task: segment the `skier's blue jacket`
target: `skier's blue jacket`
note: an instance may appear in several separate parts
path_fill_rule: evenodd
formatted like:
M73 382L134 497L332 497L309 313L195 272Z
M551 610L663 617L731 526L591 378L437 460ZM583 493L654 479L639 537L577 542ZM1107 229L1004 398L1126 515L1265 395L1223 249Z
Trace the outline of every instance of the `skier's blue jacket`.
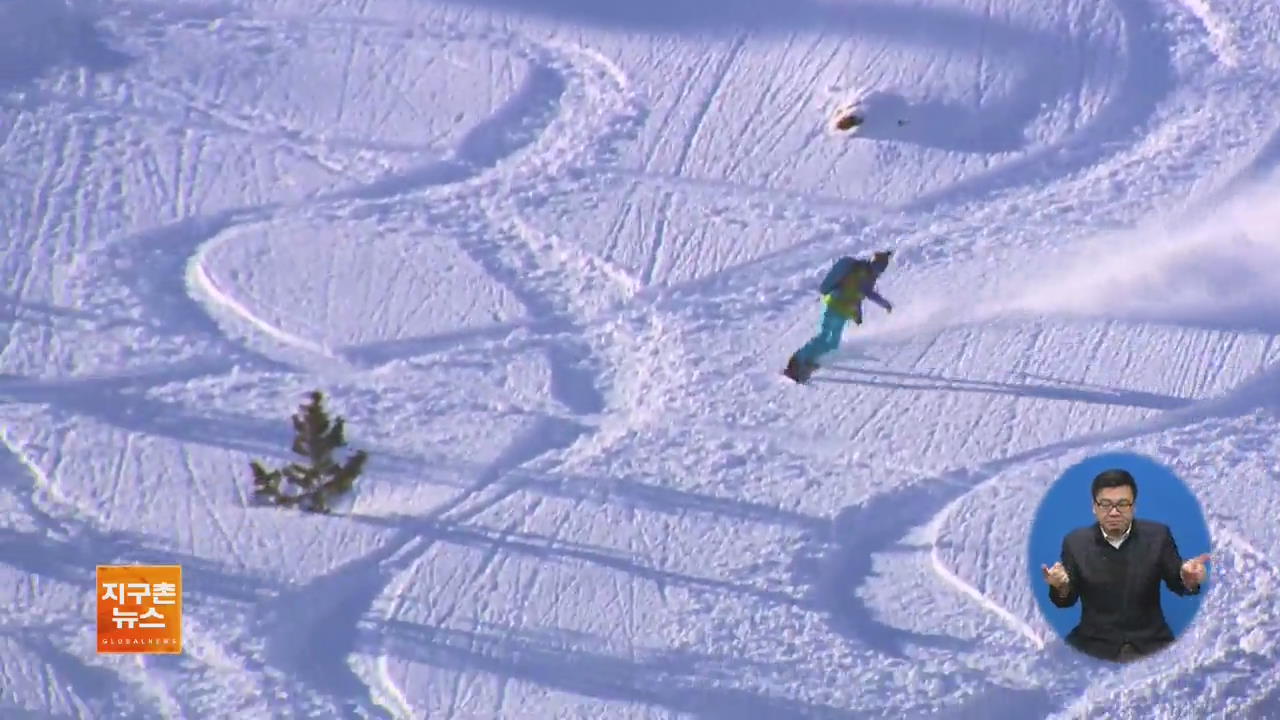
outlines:
M842 258L833 268L821 285L823 303L833 311L860 324L862 319L862 302L864 298L871 300L887 310L891 310L891 304L874 289L877 279L887 266L887 259L882 262L874 261L868 262Z

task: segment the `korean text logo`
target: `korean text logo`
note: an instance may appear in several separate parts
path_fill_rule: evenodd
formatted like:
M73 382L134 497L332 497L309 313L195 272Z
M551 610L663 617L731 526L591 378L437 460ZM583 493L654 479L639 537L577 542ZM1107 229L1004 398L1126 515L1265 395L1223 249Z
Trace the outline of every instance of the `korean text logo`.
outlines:
M97 649L99 653L181 654L182 650L182 579L181 566L97 566Z

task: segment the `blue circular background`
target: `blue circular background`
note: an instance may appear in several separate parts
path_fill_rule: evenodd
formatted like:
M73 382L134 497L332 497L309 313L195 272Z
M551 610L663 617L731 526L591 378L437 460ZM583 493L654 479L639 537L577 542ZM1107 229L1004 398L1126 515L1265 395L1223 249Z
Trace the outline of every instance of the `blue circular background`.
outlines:
M1160 522L1169 526L1180 555L1185 559L1211 551L1209 531L1199 502L1187 486L1168 468L1145 456L1128 453L1110 453L1092 457L1068 468L1043 498L1032 525L1029 547L1028 568L1036 601L1051 626L1064 638L1080 622L1080 602L1069 608L1058 608L1049 601L1041 565L1052 565L1060 559L1062 541L1066 534L1079 527L1097 523L1091 509L1091 484L1095 476L1105 470L1115 468L1127 470L1134 477L1138 490L1135 508L1135 518ZM1167 621L1176 637L1180 637L1194 617L1211 585L1212 559L1199 595L1183 597L1173 593L1161 582L1161 603Z

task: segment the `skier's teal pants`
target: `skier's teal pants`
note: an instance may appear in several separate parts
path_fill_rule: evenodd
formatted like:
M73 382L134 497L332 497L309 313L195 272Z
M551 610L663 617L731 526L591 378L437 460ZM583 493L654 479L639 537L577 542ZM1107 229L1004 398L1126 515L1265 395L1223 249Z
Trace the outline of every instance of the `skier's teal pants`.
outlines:
M798 360L812 364L816 364L820 356L835 350L839 347L843 331L849 318L830 307L826 306L822 315L819 332L802 347L796 354Z

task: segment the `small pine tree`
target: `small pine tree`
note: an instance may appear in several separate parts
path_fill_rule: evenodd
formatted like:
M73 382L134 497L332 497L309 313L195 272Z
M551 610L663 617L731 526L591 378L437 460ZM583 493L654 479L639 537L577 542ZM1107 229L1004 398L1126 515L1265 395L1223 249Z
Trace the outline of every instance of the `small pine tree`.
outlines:
M355 452L341 465L333 459L333 452L346 445L344 434L344 419L340 417L331 422L323 406L324 395L319 391L309 393L309 402L302 405L292 419L295 433L291 451L307 460L310 464L292 463L280 469L268 471L257 461L252 461L250 465L254 478L254 495L256 499L287 507L297 506L312 512L330 513L330 500L351 491L367 460L367 453L362 450ZM282 480L297 489L282 487Z

